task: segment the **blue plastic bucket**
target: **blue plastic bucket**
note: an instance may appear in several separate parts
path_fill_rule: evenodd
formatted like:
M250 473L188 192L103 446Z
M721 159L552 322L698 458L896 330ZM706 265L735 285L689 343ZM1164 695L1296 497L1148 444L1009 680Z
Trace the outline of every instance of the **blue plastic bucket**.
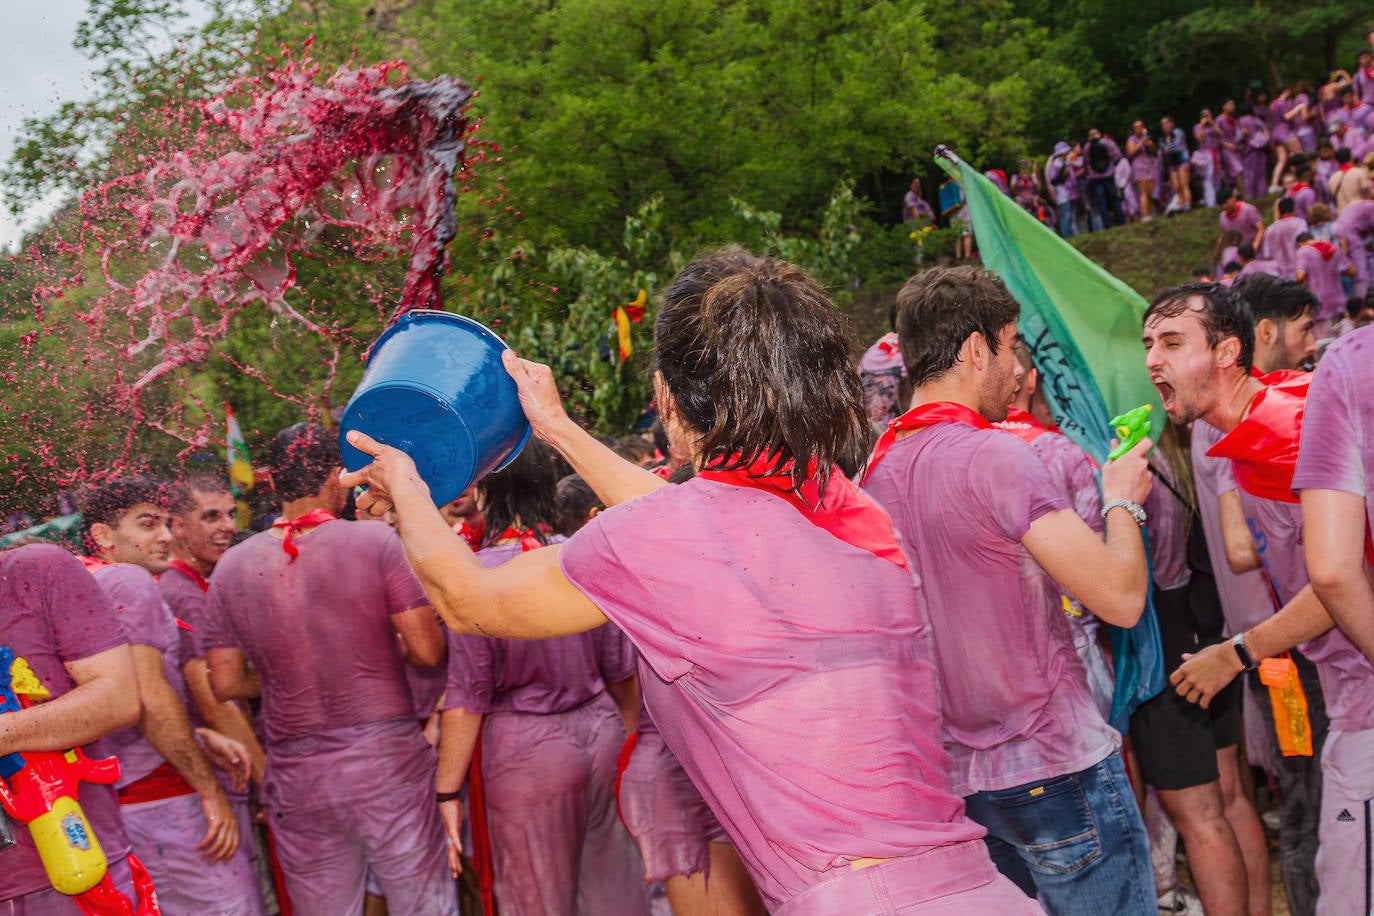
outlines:
M475 481L504 466L517 456L532 432L519 404L516 386L502 364L501 354L508 346L489 329L472 319L441 311L417 310L405 313L373 345L363 377L345 409L339 428L339 445L344 467L354 471L370 463L370 457L347 443L345 434L355 429L409 454L437 506L452 501Z

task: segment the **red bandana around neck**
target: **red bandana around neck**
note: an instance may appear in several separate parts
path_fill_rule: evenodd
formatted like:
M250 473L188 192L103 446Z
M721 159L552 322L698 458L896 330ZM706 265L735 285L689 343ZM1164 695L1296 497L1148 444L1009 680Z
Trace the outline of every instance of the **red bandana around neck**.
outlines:
M293 542L293 535L306 529L315 527L336 519L335 515L324 509L315 509L292 519L280 518L272 524L272 528L286 528L282 543L283 551L288 554L292 563L299 554L299 550Z
M1056 428L1043 426L1032 414L1016 407L1010 407L1006 420L991 424L995 428L1011 433L1029 444L1046 433L1057 433L1061 431Z
M453 531L465 540L471 550L476 551L480 549L485 529L485 520L480 520L471 527L466 520L461 520L453 526Z
M978 429L989 429L993 426L972 408L951 401L935 401L917 406L891 421L877 443L861 478L862 483L886 454L896 440L898 432L918 430L931 425L946 422L960 422Z
M522 553L537 549L547 545L540 540L535 530L531 528L516 529L512 526L508 526L492 540L491 545L500 542L518 540ZM546 535L552 530L545 525L539 525L540 532Z
M1354 162L1349 162L1344 164L1339 167L1339 171L1344 172L1351 171L1354 167Z
M1311 377L1310 373L1283 370L1263 376L1260 380L1266 387L1255 395L1244 418L1207 452L1208 456L1231 459L1235 480L1239 487L1254 496L1292 504L1299 502L1291 487L1301 433L1302 418Z
M1289 193L1286 195L1290 198L1294 198L1303 190L1311 190L1311 185L1301 182L1295 182L1290 188Z
M172 559L168 567L183 574L200 588L202 592L207 592L209 584L207 579L196 569L189 564L179 559Z
M800 495L793 489L791 461L774 470L775 459L764 454L746 467L728 470L706 468L697 472L696 477L731 485L756 489L781 498L798 510L807 521L850 545L866 551L903 569L909 569L890 520L884 511L837 468L831 468L824 493L820 492L815 468L800 488Z
M1335 246L1330 242L1319 240L1315 240L1309 243L1309 246L1318 251L1321 255L1324 261L1329 261L1334 257L1336 250Z

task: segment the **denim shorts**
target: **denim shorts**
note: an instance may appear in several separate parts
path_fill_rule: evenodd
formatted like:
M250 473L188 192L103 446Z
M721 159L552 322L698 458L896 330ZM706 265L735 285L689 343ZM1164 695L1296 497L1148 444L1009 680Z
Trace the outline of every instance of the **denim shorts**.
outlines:
M1104 913L1156 916L1157 903L1146 832L1119 754L1114 753L1098 764L1082 771L1007 789L981 792L966 798L967 816L989 829L985 840L997 868L1030 896L1039 896L1049 912L1064 916L1094 916Z

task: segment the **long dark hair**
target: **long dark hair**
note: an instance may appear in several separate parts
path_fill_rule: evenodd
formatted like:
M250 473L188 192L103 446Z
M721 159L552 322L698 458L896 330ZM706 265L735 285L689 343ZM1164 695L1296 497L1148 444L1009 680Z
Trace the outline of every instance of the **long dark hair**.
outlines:
M501 537L506 530L519 524L522 529L532 530L540 542L546 544L556 524L555 495L561 468L551 447L532 437L518 457L503 469L481 480L477 485L482 497L485 524L483 545L487 546Z
M861 465L868 448L868 428L858 376L850 361L851 346L838 313L820 286L805 271L781 260L754 257L738 249L728 249L690 262L661 297L655 324L654 363L684 420L697 436L695 447L709 467L740 469L767 455L772 471L791 461L793 486L799 490L813 462L824 483L832 465L852 474Z

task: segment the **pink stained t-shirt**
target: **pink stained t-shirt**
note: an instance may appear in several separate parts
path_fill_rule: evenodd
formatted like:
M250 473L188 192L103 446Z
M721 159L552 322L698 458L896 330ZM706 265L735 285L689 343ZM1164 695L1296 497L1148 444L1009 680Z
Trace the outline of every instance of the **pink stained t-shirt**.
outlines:
M257 672L262 690L261 726L267 749L284 740L398 719L414 723L414 709L390 616L430 603L408 564L399 538L386 523L335 520L292 538L300 553L293 563L271 531L259 534L225 552L211 575L203 640L206 649L239 647Z
M159 575L157 581L159 591L176 619L180 621L181 641L180 661L183 666L190 660L204 657L203 634L207 596L199 584L177 569L171 568Z
M1160 455L1151 455L1151 465L1156 473L1155 482L1145 500L1152 578L1155 585L1162 589L1176 589L1186 586L1192 578L1187 559L1187 544L1190 522L1187 510L1169 486L1179 489L1171 465Z
M636 675L637 656L622 632L610 623L582 633L540 640L501 639L459 634L448 630L449 659L445 708L460 708L483 714L514 712L533 714L555 714L575 709L603 693L608 685L622 682ZM519 544L489 546L475 554L484 567L500 566L522 552ZM566 540L559 535L551 539L551 545Z
M1097 468L1091 458L1067 436L1051 431L1035 437L1029 444L1032 450L1041 460L1054 479L1060 481L1071 508L1094 531L1101 534L1104 530L1104 521L1101 514L1102 499L1097 480Z
M1374 394L1374 327L1366 327L1343 336L1328 347L1312 379L1304 413L1302 435L1293 482L1293 489L1330 489L1365 497L1369 523L1374 526Z
M1332 629L1300 646L1304 655L1317 666L1327 713L1334 728L1343 732L1374 728L1374 667L1337 627ZM1241 500L1253 529L1262 561L1280 601L1286 603L1309 583L1304 554L1302 513L1299 505L1255 497L1242 491Z
M0 551L0 646L6 646L27 661L38 679L56 699L77 686L63 664L79 661L127 643L107 597L78 560L56 545L38 544ZM27 829L11 822L17 845L0 850L0 902L34 893L51 887ZM82 782L77 797L109 861L121 860L129 851L113 788ZM101 756L96 746L86 746L85 751L93 759Z
M1262 216L1259 210L1252 204L1248 202L1240 202L1234 217L1223 207L1220 211L1219 218L1220 231L1224 233L1229 230L1234 230L1240 232L1242 237L1241 242L1253 244L1262 221Z
M1306 284L1320 303L1320 310L1314 318L1331 320L1342 313L1346 297L1340 279L1341 271L1351 263L1343 252L1337 247L1331 257L1327 259L1314 245L1304 245L1296 252L1295 269L1306 273Z
M769 493L698 478L604 511L560 548L565 576L623 630L640 654L641 685L656 726L725 829L772 909L860 857L895 857L981 837L985 831L964 816L963 801L950 789L947 756L941 747L937 686L921 589L908 572L813 525L785 500Z
M1113 753L1121 738L1096 709L1062 604L1060 588L1019 543L1036 518L1069 507L1061 489L1029 446L997 429L981 430L959 423L941 423L898 440L869 475L864 488L890 513L928 600L947 748L952 756L954 789L962 795L1012 787L1089 768Z
M119 563L96 570L94 576L114 607L121 627L130 645L151 647L161 654L163 674L185 708L188 702L188 695L180 667L180 638L174 617L164 601L153 577L144 568L131 564ZM116 785L120 789L150 774L166 761L144 736L138 725L132 725L101 740L102 751L119 758L122 773Z
M1297 251L1297 236L1309 230L1305 220L1292 216L1278 218L1266 231L1262 243L1265 256L1279 265L1283 277L1293 279L1295 275Z
M1228 459L1210 457L1205 453L1221 439L1223 433L1201 420L1193 423L1191 449L1196 494L1205 537L1228 631L1232 634L1243 632L1272 616L1275 608L1261 570L1252 570L1239 574L1233 572L1227 562L1222 531L1219 496L1237 489Z

